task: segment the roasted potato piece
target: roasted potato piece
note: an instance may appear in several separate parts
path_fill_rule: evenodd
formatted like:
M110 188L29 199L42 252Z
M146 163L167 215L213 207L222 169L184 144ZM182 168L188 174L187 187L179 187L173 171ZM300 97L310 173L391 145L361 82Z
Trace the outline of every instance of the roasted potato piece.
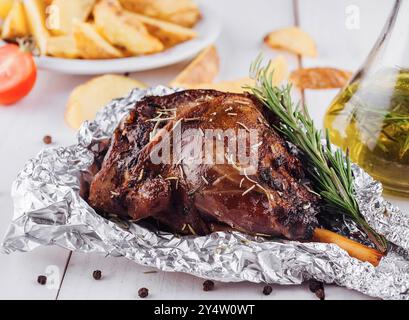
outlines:
M197 23L201 16L198 6L191 0L120 0L120 2L125 9L138 13L163 20L186 27L193 27Z
M6 18L10 11L13 5L14 1L15 0L1 0L0 3L0 20L4 20Z
M69 126L77 130L85 120L92 120L98 111L113 99L126 95L134 88L144 88L147 86L136 80L127 77L115 75L106 75L94 78L82 85L81 85L74 89L69 98L65 115L65 119Z
M24 6L21 1L15 1L11 9L4 22L1 35L3 39L8 39L27 36L29 33Z
M72 59L80 57L80 54L77 47L76 42L73 35L66 36L55 36L47 38L47 55L63 58L70 58Z
M277 86L281 84L286 80L288 80L289 72L288 64L287 61L284 56L278 55L275 59L271 60L271 63L269 68L269 72L273 72L272 83L273 86Z
M284 50L296 54L304 56L315 57L317 56L317 52L316 45L313 39L305 32L297 27L289 27L274 31L268 34L264 39L265 43L272 48L277 49Z
M221 91L225 92L240 93L247 91L244 87L249 86L254 86L255 84L254 80L248 77L246 77L231 81L225 81L214 83L177 83L172 82L173 86L189 89L212 89ZM276 86L280 85L283 81L287 79L288 75L288 67L287 62L284 57L279 56L272 61L269 70L273 72L272 85Z
M254 81L248 77L244 77L246 78L241 78L236 80L228 81L223 81L215 83L210 83L188 84L186 85L182 84L178 84L182 87L188 89L211 89L220 91L224 92L237 93L242 93L248 91L244 87L254 85Z
M130 13L120 7L115 1L105 0L101 0L94 8L94 16L95 22L100 31L109 42L115 45L123 47L132 54L138 55L154 53L162 51L164 48L163 44L156 38L149 34L144 24L137 19Z
M26 14L30 32L34 37L41 54L46 54L46 48L47 38L49 37L49 33L46 27L45 3L43 0L26 0L23 2Z
M55 0L51 2L53 7L58 9L58 25L50 31L54 35L67 35L72 34L75 22L85 22L91 13L94 6L97 0Z
M290 80L294 84L301 89L324 89L341 88L347 84L352 74L351 72L343 70L332 68L305 68L303 69L299 69L291 73Z
M79 54L82 58L87 59L102 59L119 58L123 56L121 51L114 47L101 36L98 32L96 26L90 23L77 22L74 27L74 37Z
M203 83L210 83L214 81L219 72L220 62L216 47L212 45L203 50L177 77L170 83L171 86L178 87L185 85L193 85Z
M177 12L164 17L164 19L176 24L189 28L193 28L201 18L201 14L198 8L196 8L198 7L194 8Z
M166 48L171 47L179 43L190 40L197 37L197 33L191 29L183 27L179 25L175 24L152 18L138 14L134 13L129 13L144 24L150 34L155 37L159 39Z

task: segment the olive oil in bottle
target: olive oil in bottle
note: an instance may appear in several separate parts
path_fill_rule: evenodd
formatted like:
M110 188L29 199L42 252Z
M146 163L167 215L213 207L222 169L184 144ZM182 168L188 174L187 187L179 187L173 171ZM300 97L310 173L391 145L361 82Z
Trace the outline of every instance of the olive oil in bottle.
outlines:
M409 197L409 18L409 0L395 0L392 4L392 11L378 39L363 65L354 76L348 85L342 89L331 104L325 116L324 124L329 130L333 143L349 151L352 160L358 164L376 179L382 182L385 189Z
M351 82L335 99L327 112L325 119L325 127L330 129L330 134L333 143L341 146L344 150L349 149L352 160L357 163L376 179L382 181L385 188L404 193L409 193L409 70L392 68L390 69L382 69L365 80L356 80Z

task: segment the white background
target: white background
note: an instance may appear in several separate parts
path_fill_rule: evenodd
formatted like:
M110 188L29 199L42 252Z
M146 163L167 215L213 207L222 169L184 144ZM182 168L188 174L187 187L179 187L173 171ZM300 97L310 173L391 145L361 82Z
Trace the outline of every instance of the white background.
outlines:
M263 45L262 40L265 34L274 29L297 24L312 35L318 44L319 57L314 59L299 59L294 56L286 55L292 70L300 66L332 66L355 71L364 60L380 31L393 4L392 0L251 0L203 0L204 4L213 8L223 20L223 30L217 46L221 59L220 81L246 76L250 62L262 51L269 57L274 57L277 53ZM201 288L203 280L184 274L158 272L150 274L143 273L150 269L139 266L125 259L73 253L57 247L43 247L29 253L17 253L10 255L0 255L0 299L137 299L137 292L140 287L149 287L151 299L317 299L305 286L275 286L272 294L267 297L261 294L263 284L239 283L217 283L214 291L204 293ZM24 100L10 108L0 108L0 237L4 234L11 219L13 209L10 194L10 187L18 172L27 160L34 156L44 147L42 139L45 134L51 134L56 146L75 143L75 132L64 123L64 109L70 92L77 85L85 81L90 77L72 76L40 71L34 91ZM298 92L299 97L304 96L317 125L321 126L324 111L338 90ZM149 84L166 84L184 67L183 63L178 65L148 72L134 74L131 76ZM60 278L54 290L36 284L37 275L44 274L49 265L58 267ZM368 299L363 295L337 286L326 286L327 299ZM360 10L360 30L346 29L346 7L355 4ZM388 197L408 212L409 204L402 199ZM96 269L102 270L103 278L100 282L93 280L92 271Z

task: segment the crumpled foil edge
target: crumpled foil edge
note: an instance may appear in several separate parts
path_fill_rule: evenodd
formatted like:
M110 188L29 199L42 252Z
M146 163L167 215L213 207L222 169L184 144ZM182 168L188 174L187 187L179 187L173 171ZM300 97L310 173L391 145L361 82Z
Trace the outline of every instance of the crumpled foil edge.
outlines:
M166 271L187 273L204 278L227 282L249 281L291 285L300 284L304 281L313 278L328 283L335 283L371 296L386 299L409 299L409 262L403 253L409 249L409 217L382 198L382 185L374 180L357 165L353 165L357 200L362 213L374 229L383 234L396 245L381 262L379 266L375 267L351 257L343 250L333 244L276 240L272 241L235 232L231 233L218 232L207 236L197 237L191 236L183 237L159 231L153 231L138 224L129 223L126 228L97 214L79 195L80 175L94 162L94 153L102 141L109 139L120 120L126 115L136 102L149 95L165 95L181 90L158 86L145 90L135 89L127 97L114 100L98 114L95 121L84 123L78 134L78 144L73 146L47 149L28 162L18 176L12 187L12 195L14 202L14 217L0 249L6 253L32 250L41 245L57 245L74 251L95 252L125 257L137 263Z

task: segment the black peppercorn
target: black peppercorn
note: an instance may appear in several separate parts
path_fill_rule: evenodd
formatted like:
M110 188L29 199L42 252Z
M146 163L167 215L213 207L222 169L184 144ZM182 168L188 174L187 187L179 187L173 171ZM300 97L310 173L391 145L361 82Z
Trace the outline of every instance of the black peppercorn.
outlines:
M318 281L314 279L311 279L309 282L309 288L311 292L315 293L316 296L321 300L325 300L325 296L324 285L323 283Z
M264 286L263 290L263 294L266 295L270 295L272 293L273 289L270 285L265 285L267 286Z
M149 292L150 291L146 288L142 288L138 290L138 294L140 298L146 298L148 296Z
M203 287L203 291L210 291L214 289L214 282L210 280L206 280L205 282L204 280Z
M37 282L42 285L45 285L47 281L47 277L43 275L39 275L37 279Z
M318 281L314 279L311 279L309 282L309 288L311 292L315 293L317 290L322 289L323 289L323 283Z
M100 280L102 276L102 272L100 270L96 270L92 272L94 273L92 274L94 279L96 280Z
M321 300L325 300L325 293L324 289L318 289L315 293L316 296Z
M49 135L45 135L43 138L43 143L46 144L47 144L47 145L52 143L52 137Z

